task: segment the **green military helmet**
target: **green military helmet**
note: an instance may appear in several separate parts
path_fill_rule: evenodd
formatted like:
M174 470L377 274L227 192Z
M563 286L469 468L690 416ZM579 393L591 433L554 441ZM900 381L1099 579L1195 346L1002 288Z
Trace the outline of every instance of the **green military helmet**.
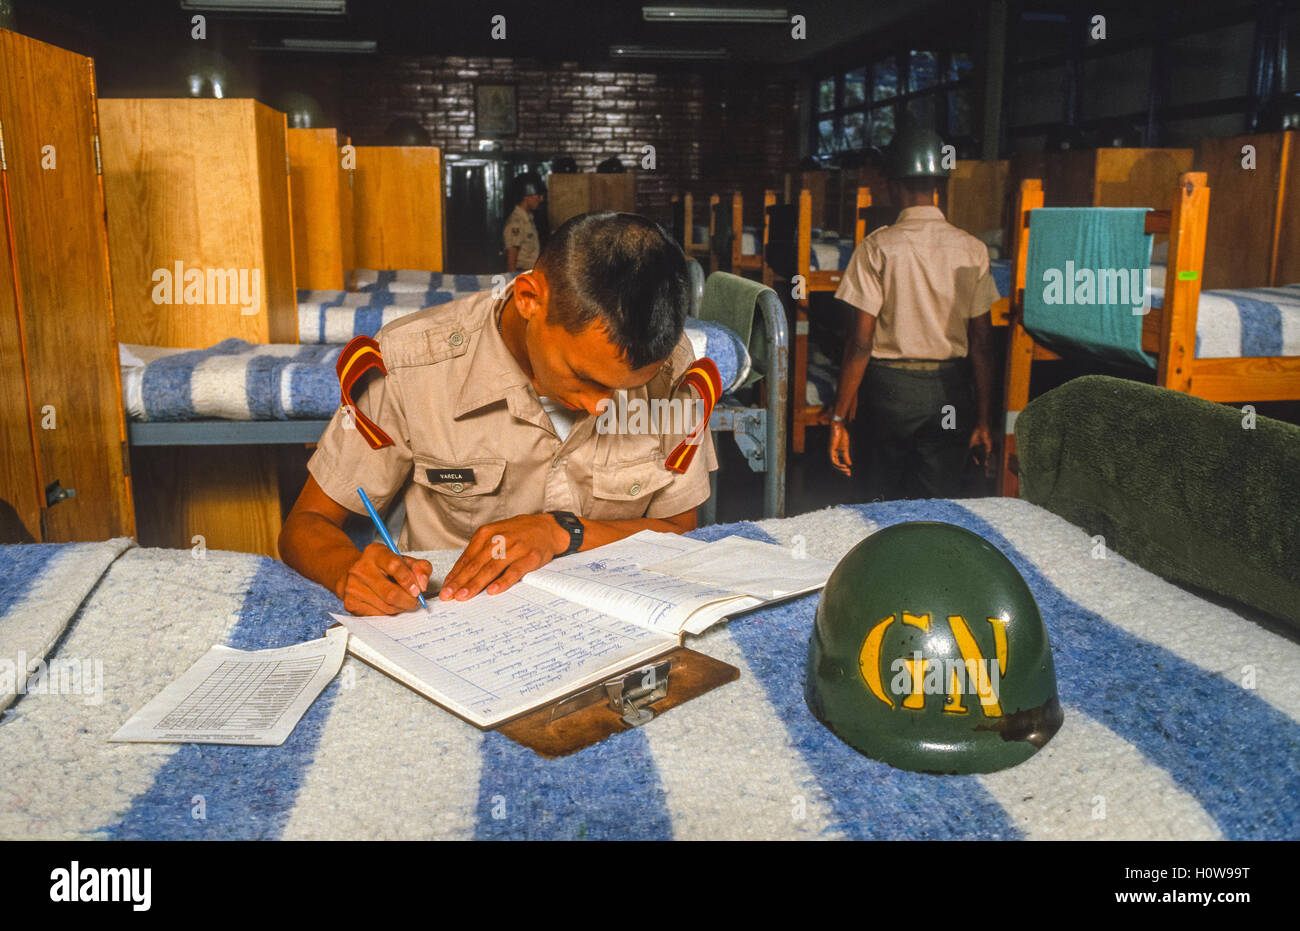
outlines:
M1055 735L1063 720L1047 633L1032 592L1008 558L979 535L957 526L933 520L893 524L864 539L841 560L825 585L809 644L805 697L812 714L840 738L867 756L906 770L956 774L998 771L1026 760Z
M920 178L946 178L950 173L943 163L943 140L935 131L914 125L901 128L888 148L887 162L889 179Z

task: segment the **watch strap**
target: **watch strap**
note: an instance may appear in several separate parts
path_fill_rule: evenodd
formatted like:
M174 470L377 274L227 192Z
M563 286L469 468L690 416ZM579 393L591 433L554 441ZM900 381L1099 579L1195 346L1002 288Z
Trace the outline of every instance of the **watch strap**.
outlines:
M584 535L584 526L579 518L571 512L565 511L551 511L550 513L561 527L569 534L570 540L568 548L559 555L564 556L577 552L581 547Z

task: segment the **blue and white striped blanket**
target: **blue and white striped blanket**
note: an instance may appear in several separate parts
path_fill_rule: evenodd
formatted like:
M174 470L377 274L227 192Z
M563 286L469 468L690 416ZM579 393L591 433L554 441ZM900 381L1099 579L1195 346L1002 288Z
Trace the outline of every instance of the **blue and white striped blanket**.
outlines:
M257 420L330 419L341 400L335 365L342 345L259 344L231 338L205 350L168 349L124 344L119 346L124 402L130 419L138 421L192 421L198 419ZM728 391L740 384L749 373L751 360L746 347L735 333L716 323L691 318L685 327L697 357L708 356L715 361ZM374 335L383 323L368 308L351 308L351 331L337 333L339 343L345 343L357 335ZM396 317L415 312L404 308Z
M1195 358L1237 358L1271 356L1300 356L1300 283L1283 287L1271 288L1225 289L1201 291L1197 307ZM1151 305L1155 308L1163 307L1165 266L1152 265Z
M299 343L345 343L356 335L372 335L388 322L410 313L499 286L503 287L513 278L513 274L471 275L416 271L386 271L358 270L358 281L368 281L357 292L298 290Z
M931 776L896 770L855 753L812 718L803 701L804 662L817 594L741 616L686 644L740 668L740 679L571 757L547 762L496 733L482 733L351 657L282 747L108 744L105 738L216 642L245 649L279 646L321 636L339 602L331 594L269 558L233 553L127 549L106 567L47 659L102 665L102 689L97 695L36 689L18 699L0 719L0 758L9 763L0 790L0 838L767 838L1300 839L1300 646L1108 553L1100 560L1084 531L1014 498L844 506L788 519L701 529L694 536L711 539L730 533L805 547L811 555L837 559L870 531L906 519L939 519L969 527L1009 555L1034 591L1051 638L1065 723L1045 749L1014 769L982 776ZM71 545L32 555L32 547L0 547L0 634L17 612L46 610L38 595L99 572ZM438 573L449 568L455 553L430 554Z
M1003 259L990 259L990 271L998 297L1005 298L1010 295L1013 270L1011 261Z
M128 344L119 344L124 403L130 419L140 421L191 421L199 419L251 420L330 419L340 403L340 389L334 366L342 347L335 345L259 344L231 338L204 350L169 349Z
M810 248L810 270L816 271L820 270L841 271L847 269L855 248L854 242L850 239L812 241Z
M835 232L813 229L810 247L810 270L846 270L856 245L851 238L839 238ZM761 231L756 227L745 227L742 233L742 246L741 251L743 255L756 255L761 253Z
M358 291L389 292L396 294L426 294L431 292L448 291L466 293L491 289L498 277L508 281L514 276L503 272L484 275L462 274L416 270L385 270L357 269L355 273Z

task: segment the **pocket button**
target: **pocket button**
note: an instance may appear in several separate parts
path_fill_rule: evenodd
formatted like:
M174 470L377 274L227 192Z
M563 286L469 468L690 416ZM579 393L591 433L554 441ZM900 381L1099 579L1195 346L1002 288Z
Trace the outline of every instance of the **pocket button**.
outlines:
M638 483L633 483L629 488L628 493L634 496L639 494L642 486Z

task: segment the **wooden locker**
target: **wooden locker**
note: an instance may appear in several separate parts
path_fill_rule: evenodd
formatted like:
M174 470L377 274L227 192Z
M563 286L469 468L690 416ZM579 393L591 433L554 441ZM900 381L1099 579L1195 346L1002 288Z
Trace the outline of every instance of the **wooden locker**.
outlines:
M1276 269L1272 279L1272 285L1279 286L1300 283L1300 151L1296 150L1300 142L1300 133L1293 132L1286 133L1288 140L1285 145L1286 160L1283 167L1278 209L1280 218L1277 239Z
M0 261L0 336L3 340L5 453L0 458L0 493L15 506L31 536L45 542L101 540L135 533L104 218L104 201L96 157L97 117L93 63L91 59L0 29L0 138L3 142L4 261ZM50 497L45 491L55 484L74 495Z
M1288 153L1287 132L1203 139L1196 150L1197 170L1207 172L1211 196L1202 281L1202 289L1269 287L1277 216L1279 186L1283 180L1283 156ZM1253 146L1254 168L1246 167L1243 163L1246 145ZM1281 271L1285 272L1288 264L1284 260Z
M951 224L975 236L980 236L991 230L1003 229L1004 225L1009 164L1007 160L959 160L948 181L946 195L946 218Z
M572 217L585 213L603 211L636 212L635 175L630 173L575 173L571 174L551 174L547 181L547 218L551 231Z
M296 282L297 288L313 290L353 290L355 283L355 256L353 218L353 171L344 168L337 130L326 129L288 129L288 142L292 195L292 213Z
M255 342L297 342L297 321L285 115L249 99L122 99L101 101L102 146L112 272L117 300L118 335L122 342L203 349L232 336ZM229 294L230 270L250 285L249 296L248 304ZM191 295L176 281L178 269L185 280L196 269L202 278Z
M444 202L441 151L436 146L408 147L357 147L353 194L356 265L360 268L385 270L400 269L443 271Z

